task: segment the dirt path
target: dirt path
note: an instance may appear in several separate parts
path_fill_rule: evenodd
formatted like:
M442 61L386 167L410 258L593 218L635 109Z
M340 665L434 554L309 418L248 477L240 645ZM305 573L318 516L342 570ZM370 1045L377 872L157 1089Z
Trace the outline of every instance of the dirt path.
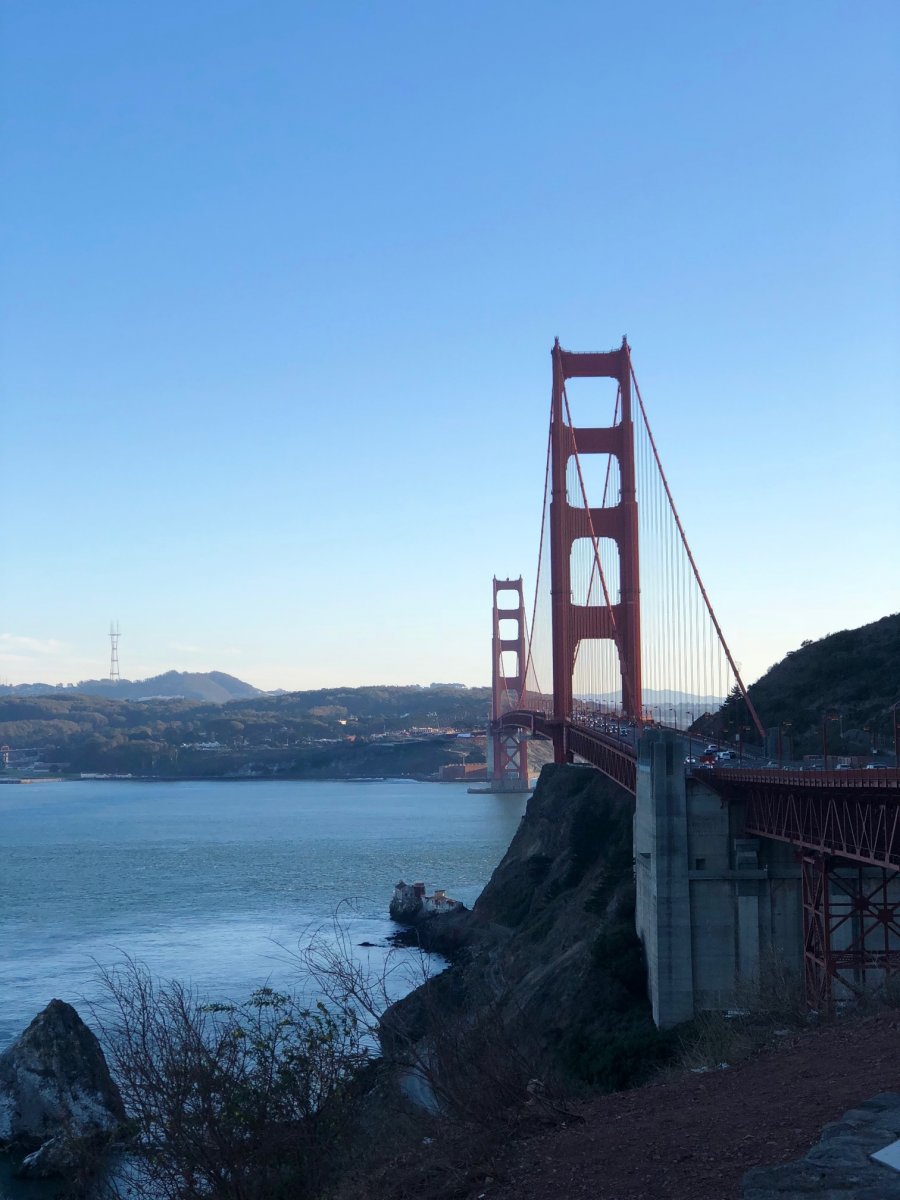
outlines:
M585 1124L572 1124L508 1146L496 1160L496 1177L469 1193L490 1200L732 1200L740 1196L740 1180L749 1167L784 1162L801 1156L817 1141L822 1127L861 1101L883 1091L900 1091L900 1017L893 1015L833 1025L817 1032L793 1037L729 1070L687 1076L629 1092L597 1098L579 1109Z

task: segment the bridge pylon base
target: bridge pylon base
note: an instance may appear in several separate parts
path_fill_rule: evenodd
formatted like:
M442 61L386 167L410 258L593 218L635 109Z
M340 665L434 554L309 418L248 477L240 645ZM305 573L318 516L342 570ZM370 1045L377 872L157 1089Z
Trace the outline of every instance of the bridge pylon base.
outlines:
M481 790L496 792L516 792L520 793L529 791L528 752L528 741L525 731L517 729L502 729L488 734L488 766L487 775L490 787Z
M807 1002L812 1009L828 1011L838 1004L880 991L893 980L900 979L900 873L896 869L865 866L814 852L804 852L801 859L804 951L804 977Z

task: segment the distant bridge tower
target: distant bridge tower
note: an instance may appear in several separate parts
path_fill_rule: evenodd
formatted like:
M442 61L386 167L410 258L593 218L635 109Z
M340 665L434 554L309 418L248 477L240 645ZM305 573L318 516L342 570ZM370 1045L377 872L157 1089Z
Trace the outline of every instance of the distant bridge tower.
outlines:
M120 676L118 654L118 643L120 635L118 622L111 621L109 634L111 646L110 669L109 680L113 683L119 682Z
M605 353L574 353L562 349L557 338L552 350L551 479L550 531L551 545L551 597L553 661L554 720L559 730L572 717L573 677L579 642L584 639L611 639L617 646L622 684L622 703L626 715L639 722L642 717L638 534L630 349L624 337L620 349ZM572 603L571 552L575 540L611 538L618 548L620 592L617 602L607 605ZM571 506L567 493L567 471L570 459L577 450L579 458L590 454L613 455L618 461L621 493L618 504L600 509ZM620 422L609 427L576 428L566 423L565 383L568 378L615 378L620 392ZM557 762L567 758L562 732L554 748Z
M492 704L492 721L496 722L505 712L521 707L523 702L527 661L524 599L522 577L515 579L493 579ZM508 729L491 734L489 745L489 777L495 790L524 791L528 789L527 741L523 730ZM502 638L500 626L501 621L514 621L517 627L514 638ZM515 607L500 607L498 595L507 592L516 593L517 603ZM516 664L514 672L505 671L504 654L516 654Z

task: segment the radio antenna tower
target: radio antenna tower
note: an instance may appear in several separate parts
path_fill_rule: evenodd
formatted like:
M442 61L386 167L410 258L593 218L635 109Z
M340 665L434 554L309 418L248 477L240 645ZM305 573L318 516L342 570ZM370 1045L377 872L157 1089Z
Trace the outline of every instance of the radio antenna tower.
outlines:
M119 682L120 678L118 654L118 642L120 634L118 622L111 621L109 634L111 645L110 670L110 682L115 683Z

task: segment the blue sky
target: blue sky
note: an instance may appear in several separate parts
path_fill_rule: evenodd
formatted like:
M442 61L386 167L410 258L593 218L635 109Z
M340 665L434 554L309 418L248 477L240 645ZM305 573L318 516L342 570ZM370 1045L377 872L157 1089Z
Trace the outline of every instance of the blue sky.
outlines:
M135 679L170 668L228 670L262 687L489 680L491 576L535 576L553 336L570 349L611 349L626 332L661 454L708 589L746 677L754 678L801 640L873 620L900 608L897 514L900 394L900 7L893 0L723 3L336 2L6 0L0 11L3 273L0 289L0 498L5 544L0 589L0 681L74 680L108 673L108 620L119 619L121 674Z

